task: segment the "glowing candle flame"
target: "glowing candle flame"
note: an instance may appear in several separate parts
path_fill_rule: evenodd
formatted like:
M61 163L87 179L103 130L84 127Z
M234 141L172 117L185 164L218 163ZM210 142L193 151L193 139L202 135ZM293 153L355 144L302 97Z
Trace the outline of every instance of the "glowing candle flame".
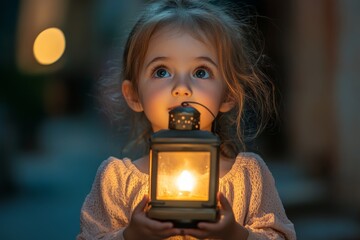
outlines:
M185 170L184 170L177 179L177 186L179 190L180 191L187 192L191 192L193 189L195 184L195 180L194 177L189 171Z

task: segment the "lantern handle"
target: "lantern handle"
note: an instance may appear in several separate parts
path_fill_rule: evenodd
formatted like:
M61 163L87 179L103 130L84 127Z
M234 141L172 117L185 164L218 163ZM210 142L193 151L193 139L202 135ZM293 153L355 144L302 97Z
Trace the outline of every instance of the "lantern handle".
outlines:
M195 104L199 105L203 107L210 112L210 113L213 117L215 119L216 117L210 109L206 106L200 103L193 101L185 101L180 104L184 107L190 106L189 105L189 103L194 104Z
M189 106L190 102L192 104L196 104L202 106L204 108L213 116L213 117L215 121L216 117L212 111L206 106L198 102L192 101L185 101L180 104L184 107L185 107ZM212 132L215 133L216 126L216 122L214 121L212 128Z

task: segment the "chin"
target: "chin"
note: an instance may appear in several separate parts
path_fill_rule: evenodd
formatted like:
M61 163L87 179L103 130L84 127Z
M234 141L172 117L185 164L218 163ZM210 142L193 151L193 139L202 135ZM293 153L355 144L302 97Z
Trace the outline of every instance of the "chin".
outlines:
M168 127L163 128L159 127L153 127L152 130L153 128L153 132L157 132L163 130L168 130Z

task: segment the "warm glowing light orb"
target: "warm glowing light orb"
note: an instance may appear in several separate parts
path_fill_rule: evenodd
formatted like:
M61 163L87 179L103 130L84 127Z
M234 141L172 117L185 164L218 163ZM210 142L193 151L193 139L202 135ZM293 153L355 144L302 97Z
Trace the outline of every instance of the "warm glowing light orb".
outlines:
M185 170L183 171L182 171L180 175L177 179L177 186L179 190L179 191L190 192L193 190L195 184L195 180L194 177L189 171Z
M63 54L65 50L65 37L62 31L58 28L53 27L46 29L39 34L34 41L33 50L35 58L40 64L45 65L49 65L55 63Z

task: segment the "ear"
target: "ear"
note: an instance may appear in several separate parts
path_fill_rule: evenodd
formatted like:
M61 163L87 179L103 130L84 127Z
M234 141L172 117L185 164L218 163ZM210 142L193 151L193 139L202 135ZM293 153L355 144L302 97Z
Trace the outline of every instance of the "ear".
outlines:
M219 111L224 113L229 111L234 107L235 103L233 101L229 101L227 102L223 102L220 107Z
M138 95L134 92L133 85L130 80L124 80L122 84L122 93L128 105L133 111L138 112L142 112L143 110L143 108L141 103L138 97Z

